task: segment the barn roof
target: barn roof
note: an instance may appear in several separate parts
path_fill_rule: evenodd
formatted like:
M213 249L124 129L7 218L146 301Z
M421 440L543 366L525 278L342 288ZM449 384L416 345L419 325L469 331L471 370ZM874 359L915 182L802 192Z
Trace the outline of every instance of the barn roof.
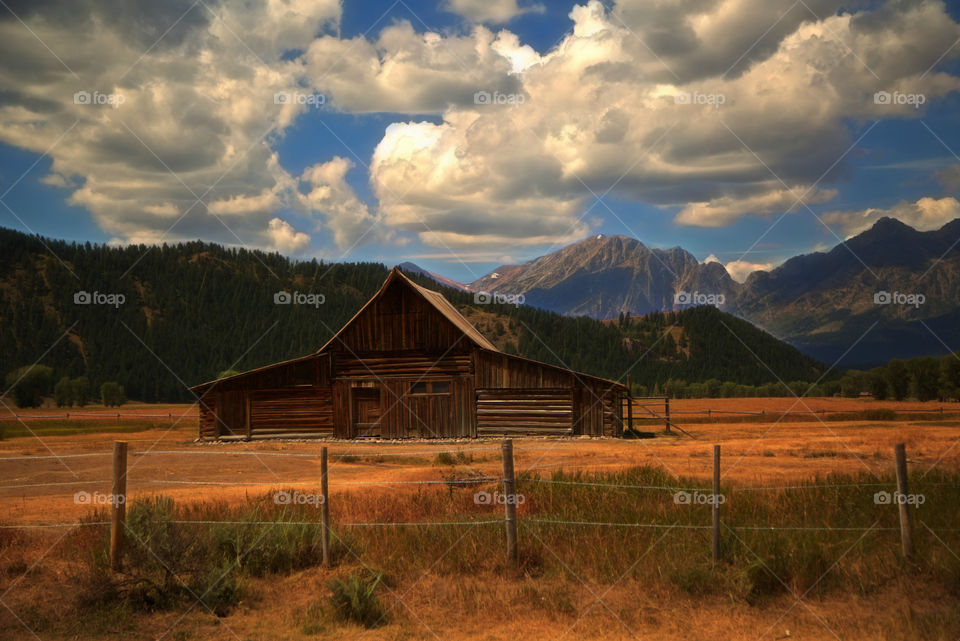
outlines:
M398 268L394 267L378 292L329 340L318 350L318 354L330 347L346 329L357 318L371 305L380 298L394 281L399 280L419 293L425 300L475 344L484 349L499 352L497 348L485 337L439 292L422 287L403 274Z
M440 293L417 284L395 267L390 273L377 293L332 337L318 350L314 353L261 367L228 377L207 382L191 387L194 392L205 389L214 384L243 377L270 369L282 365L286 365L312 358L328 349L353 322L358 317L383 294L392 283L398 280L418 293L443 316L457 327L466 337L483 350L504 355L507 359L529 362L555 370L569 373L580 379L587 379L604 383L616 388L627 389L623 383L574 371L567 368L538 361L517 355L505 353L498 349L485 337Z

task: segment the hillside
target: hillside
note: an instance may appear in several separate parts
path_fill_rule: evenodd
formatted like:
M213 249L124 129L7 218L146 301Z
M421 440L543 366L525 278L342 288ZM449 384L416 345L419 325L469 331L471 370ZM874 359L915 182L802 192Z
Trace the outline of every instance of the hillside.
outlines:
M125 385L129 397L147 401L190 400L186 386L209 380L225 369L246 370L316 350L376 291L389 271L382 264L295 262L276 254L232 249L199 242L159 247L117 247L67 243L0 229L0 375L37 361L54 368L56 377L88 375L96 388L102 381L117 380ZM823 367L746 323L712 308L689 309L674 315L655 314L621 323L605 323L585 317L573 318L533 307L475 303L472 293L447 288L414 273L413 279L441 291L502 350L618 380L630 370L634 382L652 387L674 377L696 382L712 378L754 384L776 380L734 337L724 322L785 380L814 380ZM119 306L74 303L77 292L101 295L121 294L125 300ZM294 295L323 294L323 304L274 304L278 291Z

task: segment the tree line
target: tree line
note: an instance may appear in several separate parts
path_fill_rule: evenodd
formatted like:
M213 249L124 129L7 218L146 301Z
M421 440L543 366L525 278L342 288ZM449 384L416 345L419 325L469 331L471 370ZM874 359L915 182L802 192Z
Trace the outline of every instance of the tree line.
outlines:
M155 246L114 246L56 241L0 228L0 373L10 375L44 355L41 364L54 369L48 390L61 402L79 403L74 387L88 386L91 396L109 381L120 385L128 397L147 402L188 402L194 399L187 387L217 378L225 370L243 371L311 353L324 344L379 288L390 270L378 263L328 263L320 260L294 261L275 253L231 248L200 242ZM511 334L504 351L622 382L629 375L635 386L662 389L670 380L701 384L714 379L756 387L783 379L814 382L826 367L746 322L710 307L602 321L584 317L571 318L533 307L493 304L481 308L497 315L497 330ZM479 308L471 293L445 287L412 273L413 280L441 292L459 309ZM296 296L285 297L281 294L314 295L315 304L298 304Z

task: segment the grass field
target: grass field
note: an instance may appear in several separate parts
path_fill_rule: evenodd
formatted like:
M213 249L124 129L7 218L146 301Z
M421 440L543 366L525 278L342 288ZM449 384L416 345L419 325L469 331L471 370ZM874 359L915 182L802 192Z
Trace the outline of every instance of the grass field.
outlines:
M276 491L312 496L319 492L319 442L194 443L196 420L142 425L121 437L130 444L129 472L130 551L124 576L103 571L106 509L75 501L76 491L109 493L111 424L92 421L66 435L13 437L0 442L0 464L0 581L0 638L85 639L101 638L246 639L367 638L371 639L646 638L956 639L960 632L960 420L797 420L777 417L764 423L716 422L688 425L695 439L676 434L641 440L515 439L521 568L511 568L505 560L502 506L476 502L475 492L501 493L499 441L380 443L328 442L334 568L320 568L316 505L277 505ZM911 563L901 559L896 506L875 502L874 493L893 489L893 444L906 442L913 493L925 498L914 510L916 557ZM676 488L707 491L713 443L722 445L723 560L715 567L710 560L710 506L677 502ZM706 399L672 402L672 408L724 405L783 412L796 399ZM809 399L810 409L873 409L881 405L859 400ZM342 609L368 614L372 628L343 619ZM76 522L84 526L54 529L21 527ZM882 405L899 413L919 404Z

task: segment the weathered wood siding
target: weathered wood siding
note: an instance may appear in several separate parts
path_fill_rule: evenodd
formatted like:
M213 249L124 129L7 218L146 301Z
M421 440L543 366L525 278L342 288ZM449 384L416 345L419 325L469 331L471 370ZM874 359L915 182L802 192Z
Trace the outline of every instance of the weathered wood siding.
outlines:
M382 379L390 377L400 377L411 378L445 376L467 376L471 374L471 360L469 354L463 354L440 352L430 353L420 350L395 352L338 353L334 361L334 374L337 379L351 378L358 379Z
M500 353L495 353L479 349L476 354L476 389L491 388L518 388L522 389L559 388L572 388L574 379L571 373L531 361Z
M204 397L199 405L200 438L205 438L214 439L218 437L216 414L216 396L211 394Z
M575 394L575 423L574 432L579 435L600 436L614 436L619 432L618 428L621 420L619 397L621 392L617 388L613 388L608 384L591 382L576 387Z
M399 281L395 281L380 297L362 311L351 323L346 326L329 348L335 352L357 353L370 352L415 350L439 352L450 351L468 352L473 346L460 330L418 294Z
M278 390L256 390L250 392L250 422L253 436L260 436L294 432L314 435L333 434L333 416L332 395L330 387L299 390L282 389Z
M502 434L521 433L548 435L568 435L573 433L573 391L569 389L481 389L476 390L477 404L477 433L482 436Z

